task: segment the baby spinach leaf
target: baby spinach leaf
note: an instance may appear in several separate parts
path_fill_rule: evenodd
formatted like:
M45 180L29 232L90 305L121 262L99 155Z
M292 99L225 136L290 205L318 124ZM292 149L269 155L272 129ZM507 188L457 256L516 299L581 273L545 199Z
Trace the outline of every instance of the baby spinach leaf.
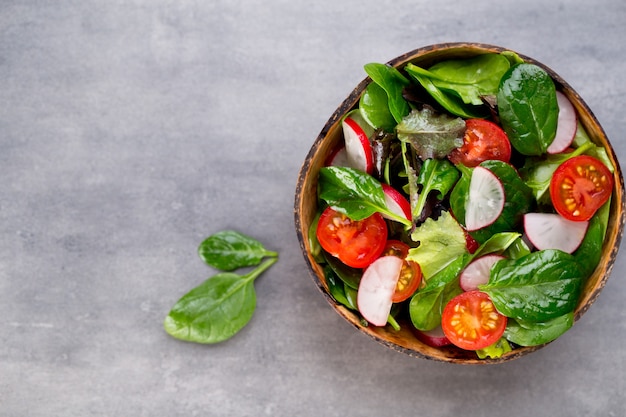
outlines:
M528 156L544 154L555 137L558 117L558 107L554 82L548 73L537 65L525 63L521 63L510 68L502 78L497 95L497 101L501 123L513 147L520 153Z
M240 275L230 272L222 272L208 279L201 284L184 295L173 307L164 321L164 327L167 333L178 339L193 342L209 344L220 342L230 338L242 329L252 318L256 305L256 296L253 281L278 260L276 257L268 259L248 274Z
M335 274L345 285L354 289L358 289L363 270L359 269L350 267L346 265L335 257L325 252L324 253L324 258L328 265L332 270Z
M457 117L452 117L445 113L439 113L429 106L424 106L423 110L414 110L396 126L397 135L399 140L410 143L422 160L433 158L441 159L445 157L454 149L462 145L465 131L465 121Z
M459 171L446 159L429 159L425 160L417 180L418 184L422 185L421 193L419 195L416 206L413 210L413 218L419 218L426 204L428 196L431 192L438 192L437 197L439 201L442 201L455 184L460 176Z
M579 298L583 274L576 260L573 256L558 250L544 250L535 252L516 260L500 260L492 267L489 282L478 287L490 296L498 311L506 316L522 321L535 322L544 322L573 311Z
M470 255L466 253L455 258L444 268L430 279L424 288L420 289L411 299L409 305L409 315L414 326L418 329L424 331L429 331L441 324L441 315L446 304L455 296L462 292L457 278L463 268L467 265Z
M324 269L324 275L329 292L332 297L340 304L352 309L352 303L348 299L346 295L344 283L340 280L330 266L327 265Z
M495 253L500 254L504 253L507 249L517 241L520 240L521 234L516 232L503 232L501 233L497 233L492 236L485 242L479 246L472 256L473 258L477 258L486 255Z
M420 244L418 247L410 249L406 258L419 264L425 280L428 280L444 268L455 259L459 256L467 252L465 233L458 223L449 212L445 211L436 220L429 218L412 232L411 239L415 242L427 242L427 244Z
M361 171L352 168L331 166L333 167L322 167L319 174L318 191L319 198L325 201L336 210L341 212L353 220L362 220L377 212L384 214L390 218L407 225L411 224L407 219L389 210L386 204L381 184L371 176Z
M364 66L365 71L371 79L383 89L387 93L389 110L396 122L400 122L410 111L410 107L404 98L402 93L404 88L411 83L395 68L388 65L377 63L371 63Z
M226 230L214 234L203 241L198 248L198 253L202 260L210 266L223 271L231 271L238 268L256 265L265 257L275 257L279 255L276 252L267 250L260 242L248 236L236 231Z
M391 133L397 123L392 115L388 105L389 100L387 94L383 88L374 82L368 84L361 96L359 102L359 110L364 119L373 127L377 129L379 128Z
M444 90L440 89L434 84L430 78L419 74L418 72L410 72L409 68L405 68L410 75L429 93L432 98L451 114L468 119L471 118L481 118L485 117L489 114L484 108L466 104L456 95L446 93Z
M434 85L443 90L455 92L465 103L479 106L483 104L481 96L496 95L501 78L510 67L509 61L505 56L498 54L484 54L471 58L446 60L432 66L426 70L409 63L405 69L409 74L417 73L422 76L430 78Z
M513 319L509 319L504 333L504 337L515 344L522 346L535 346L551 342L563 334L572 327L574 320L574 314L571 312L545 322L524 322Z
M591 275L600 261L602 254L602 246L604 239L604 227L600 213L596 213L590 220L588 228L584 238L577 250L573 254L583 272L585 280Z

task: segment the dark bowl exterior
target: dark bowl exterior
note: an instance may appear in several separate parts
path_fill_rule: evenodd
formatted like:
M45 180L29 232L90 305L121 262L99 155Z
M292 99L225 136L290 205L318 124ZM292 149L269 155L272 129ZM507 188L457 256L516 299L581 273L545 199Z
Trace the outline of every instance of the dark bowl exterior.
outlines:
M311 253L309 239L309 229L317 211L317 179L319 171L329 154L342 139L341 120L346 113L358 106L360 96L371 79L365 78L354 89L331 116L314 142L301 168L297 182L295 197L295 227L303 255L315 283L332 307L354 327L386 346L414 357L460 364L492 364L505 362L524 356L541 348L546 345L518 348L496 359L478 359L474 353L454 347L433 348L421 342L411 330L411 323L400 323L402 329L398 331L385 327L363 326L358 315L337 303L329 294L322 269L315 261ZM604 146L615 169L614 173L615 187L611 203L609 222L601 260L592 276L587 280L575 312L575 321L579 320L596 299L608 280L617 255L623 232L625 213L624 181L618 159L603 129L592 112L581 97L554 71L538 61L518 53L527 62L533 63L545 69L552 77L558 90L562 91L573 103L578 113L580 121L593 141L598 145ZM426 67L445 59L470 57L486 53L499 53L510 50L502 47L477 43L443 43L419 48L391 60L388 64L399 68L410 62Z

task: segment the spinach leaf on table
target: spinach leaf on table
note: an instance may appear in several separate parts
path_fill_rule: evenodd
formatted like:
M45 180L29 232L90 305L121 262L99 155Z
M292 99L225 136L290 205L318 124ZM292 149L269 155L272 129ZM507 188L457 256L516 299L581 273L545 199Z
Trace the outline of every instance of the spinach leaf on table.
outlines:
M209 265L223 271L208 279L182 296L172 308L163 323L165 331L173 337L185 341L207 344L217 343L228 339L241 330L252 318L256 305L256 294L253 282L278 260L278 253L265 249L260 242L239 232L228 230L216 233L203 241L198 249L201 258ZM259 265L247 274L240 275L230 271L238 268ZM263 258L269 258L262 263Z
M265 257L276 257L277 253L264 248L262 244L256 240L237 231L226 230L214 234L203 241L198 248L199 255L204 262L213 267L222 271L231 271L238 268L256 265Z
M256 305L256 294L253 281L278 260L271 257L248 274L240 275L230 272L220 273L208 279L201 284L184 295L173 307L164 321L164 327L167 333L178 339L193 342L209 344L221 342L230 338L242 329L252 318Z

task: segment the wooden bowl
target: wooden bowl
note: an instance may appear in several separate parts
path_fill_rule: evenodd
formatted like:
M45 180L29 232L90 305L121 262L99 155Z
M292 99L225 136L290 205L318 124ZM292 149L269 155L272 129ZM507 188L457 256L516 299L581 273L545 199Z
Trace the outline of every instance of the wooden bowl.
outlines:
M474 352L461 350L455 347L433 348L419 341L412 332L410 323L405 323L399 332L389 327L363 326L358 315L339 304L330 296L322 269L316 262L311 254L309 240L309 229L317 211L317 180L319 171L327 157L342 139L341 119L348 112L358 106L359 97L371 80L366 78L360 82L331 116L314 142L302 166L297 182L295 197L295 225L301 249L314 281L334 310L359 330L386 346L411 356L459 364L487 364L500 363L521 357L546 345L517 348L497 359L478 359ZM551 75L558 90L562 91L573 103L578 113L580 121L593 141L605 148L614 167L615 188L611 202L609 223L600 262L592 276L587 280L575 312L575 321L581 318L596 299L607 282L616 258L623 231L625 212L624 181L617 157L603 129L590 109L573 88L551 69L529 57L518 54L524 60L542 67ZM409 62L426 67L442 60L470 57L486 53L500 53L508 49L497 46L473 43L446 43L423 47L404 54L388 62L392 66L401 68Z

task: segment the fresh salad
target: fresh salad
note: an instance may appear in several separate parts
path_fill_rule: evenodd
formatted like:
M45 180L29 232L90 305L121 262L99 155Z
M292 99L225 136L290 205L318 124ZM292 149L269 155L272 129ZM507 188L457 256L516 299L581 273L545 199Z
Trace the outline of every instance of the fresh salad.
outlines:
M320 170L318 181L318 213L309 232L314 258L322 265L330 294L339 303L359 314L364 324L372 326L410 326L420 341L435 347L450 345L476 352L479 358L496 358L517 347L545 344L557 338L573 325L574 314L585 280L591 275L600 261L613 189L613 167L605 149L590 140L573 105L545 70L509 51L443 61L426 68L409 63L400 68L378 63L365 64L365 71L372 81L363 91L357 107L342 119L343 140Z

